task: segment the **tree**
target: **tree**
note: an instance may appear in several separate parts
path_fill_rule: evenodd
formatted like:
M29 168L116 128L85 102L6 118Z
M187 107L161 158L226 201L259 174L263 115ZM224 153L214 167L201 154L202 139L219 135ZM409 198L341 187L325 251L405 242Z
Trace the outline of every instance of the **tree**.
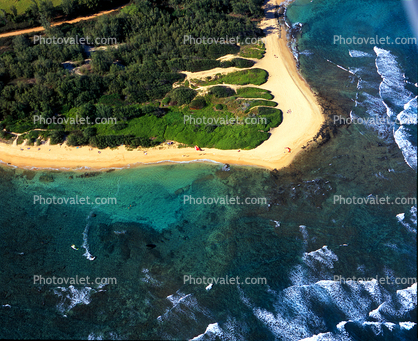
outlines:
M88 142L88 138L85 137L81 131L75 131L68 135L67 140L67 144L70 146L78 146L86 144Z
M30 45L30 43L28 39L23 35L17 35L13 40L13 44L14 50L18 53L20 53L26 50Z
M93 69L95 72L102 73L109 71L111 65L112 65L113 61L110 55L104 51L97 51L93 53L92 54L92 63Z
M85 129L84 129L83 133L84 137L88 140L92 137L96 136L97 132L97 129L94 127L89 127Z
M196 97L195 99L191 101L190 106L191 109L202 109L206 106L206 102L204 98L202 97Z
M48 32L51 26L50 22L49 21L45 15L41 14L40 17L40 21L43 28Z
M53 145L55 145L63 142L64 140L65 135L63 131L53 131L51 134L50 144Z
M54 14L54 6L51 0L44 0L39 2L39 10L40 14L44 16L45 18L49 20L53 18Z
M80 0L80 4L84 5L91 9L95 9L98 5L99 4L99 0Z
M196 95L198 93L194 90L189 88L183 87L178 87L172 91L171 97L172 101L177 103L177 105L189 104L193 99Z
M64 13L64 14L68 16L72 14L75 9L75 5L76 5L74 0L63 0L61 6Z
M17 10L15 6L13 4L10 8L10 10L13 16L13 18L14 20L17 16Z
M224 86L214 86L209 90L209 94L213 95L218 98L228 97L232 96L236 94L234 90L231 88Z

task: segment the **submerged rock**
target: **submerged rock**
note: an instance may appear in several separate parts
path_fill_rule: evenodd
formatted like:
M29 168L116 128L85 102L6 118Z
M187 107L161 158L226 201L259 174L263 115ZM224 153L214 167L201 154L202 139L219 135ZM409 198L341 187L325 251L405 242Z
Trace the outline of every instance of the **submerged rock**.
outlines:
M39 177L39 181L45 183L55 182L54 181L54 180L53 176L48 174L44 174Z
M230 171L230 165L229 164L225 164L222 168L222 171Z

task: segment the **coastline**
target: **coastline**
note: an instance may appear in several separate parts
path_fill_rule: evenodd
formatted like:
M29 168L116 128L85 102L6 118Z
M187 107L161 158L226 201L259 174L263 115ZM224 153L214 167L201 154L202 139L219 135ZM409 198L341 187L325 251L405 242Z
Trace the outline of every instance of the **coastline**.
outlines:
M55 145L29 146L0 143L0 161L7 165L33 169L58 169L73 170L87 168L97 170L174 162L216 162L237 165L257 166L269 169L279 169L288 166L307 144L319 131L325 119L316 97L305 80L300 75L293 55L287 44L285 28L281 26L282 34L279 40L274 10L276 5L286 1L268 0L264 6L266 15L259 26L267 32L265 40L266 52L263 58L257 61L253 68L260 68L265 70L270 74L267 82L258 87L263 89L270 90L279 107L283 112L283 121L278 127L271 130L271 136L259 146L251 150L221 150L213 148L205 148L199 153L192 148L177 148L175 143L173 146L162 145L146 149L136 149L130 152L123 147L100 150L89 146L73 147ZM286 152L286 148L291 148L291 153ZM291 114L286 113L288 109L292 110Z

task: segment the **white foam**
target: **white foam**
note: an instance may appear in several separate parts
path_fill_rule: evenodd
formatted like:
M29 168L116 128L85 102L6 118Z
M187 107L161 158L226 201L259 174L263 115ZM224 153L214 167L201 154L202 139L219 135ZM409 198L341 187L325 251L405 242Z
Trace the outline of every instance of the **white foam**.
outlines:
M417 146L415 146L409 141L412 137L405 126L401 126L398 130L395 131L394 137L397 144L401 150L405 161L412 169L417 170Z
M261 322L275 335L275 339L282 340L352 340L345 328L345 324L349 321L363 321L363 326L370 328L376 334L382 333L384 326L391 331L398 326L391 321L387 321L383 316L398 318L403 318L416 307L416 284L402 290L398 290L395 297L383 287L379 286L377 279L360 282L354 281L347 281L343 286L339 281L322 280L312 284L291 286L278 293L268 287L267 291L274 299L273 308L267 309L257 306L247 297L242 289L238 287L240 298L243 303L252 310L255 317ZM340 321L336 326L337 331L329 333L329 328L324 317L312 308L313 303L326 309L332 309L347 317L347 321ZM404 326L413 328L409 323ZM386 269L386 273L391 274L390 270ZM375 321L367 321L372 317ZM373 311L372 308L378 306Z
M96 257L91 254L89 249L88 238L88 234L90 226L90 223L87 223L85 228L83 232L83 241L82 248L86 249L85 250L85 253L82 255L85 256L88 260L92 261L95 260Z
M334 267L334 262L338 261L338 256L330 250L328 248L325 244L321 249L307 253L305 252L303 256L303 259L306 264L311 266L312 268L314 262L323 264L325 267L330 268L330 269Z
M417 110L416 100L416 96L406 89L406 79L405 75L401 70L397 61L396 57L391 54L391 52L374 46L374 51L377 56L375 63L377 71L382 78L379 88L379 93L387 109L387 115L390 117L396 115L400 124L411 124L416 125ZM410 141L412 137L403 125L394 133L395 140L402 152L405 160L408 165L415 170L417 169L417 147L413 145ZM392 103L398 107L405 108L397 115L394 111L386 102Z
M390 297L386 300L375 309L369 313L369 316L376 320L380 322L386 322L386 318L383 316L392 316L396 317L401 318L415 308L417 304L417 285L416 283L411 286L405 289L397 290L396 294L395 303Z
M190 340L190 341L194 341L203 340L204 335L205 336L210 337L208 338L212 340L216 338L214 337L223 337L223 333L218 324L219 323L214 323L208 325L204 333L197 336Z
M349 53L350 57L354 58L363 57L374 57L370 54L362 51L354 50L349 50Z
M377 56L375 63L377 71L382 78L382 81L380 85L380 95L384 101L389 100L399 106L403 107L408 102L415 97L414 95L405 88L405 75L401 70L397 61L396 57L391 54L391 52L374 46L374 50Z
M300 224L299 229L303 237L304 243L304 249L305 247L305 250L308 245L308 240L309 236L305 225L301 225Z
M396 215L397 220L405 227L408 231L416 234L417 232L417 207L413 205L408 213L408 219L405 213L400 213Z
M167 296L167 299L175 306L181 302L183 300L192 295L190 294L184 295L184 294L180 292L176 292L176 294L174 294Z
M90 287L85 287L78 289L71 285L67 288L63 287L58 287L52 291L61 298L60 302L58 303L57 308L65 317L65 313L66 313L77 305L82 304L88 305L91 301L91 293L97 291Z
M404 110L399 113L397 117L397 123L401 125L417 125L417 97L416 97L407 102L404 106Z
M406 321L408 322L400 322L399 325L401 329L404 329L409 330L413 328L416 324L417 323Z
M142 281L146 283L156 287L160 287L161 286L161 282L160 282L154 278L149 274L149 270L144 268L143 270L142 268L142 272L144 275L144 277L140 279Z
M320 333L311 337L305 338L299 341L332 341L341 340L341 338L338 338L330 332L326 332L328 333Z

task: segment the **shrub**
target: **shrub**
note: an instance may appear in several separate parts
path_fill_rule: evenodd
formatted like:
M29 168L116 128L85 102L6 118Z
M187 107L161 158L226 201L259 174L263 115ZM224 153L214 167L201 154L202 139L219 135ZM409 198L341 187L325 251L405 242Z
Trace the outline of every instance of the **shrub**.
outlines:
M190 108L193 109L203 109L206 105L207 104L204 98L202 97L196 97L190 104Z
M231 61L233 62L235 67L240 68L245 68L253 66L256 63L253 61L241 58L236 58Z
M232 67L243 68L247 68L252 67L255 63L254 61L241 58L234 58L234 59L226 61L224 61L221 63L221 67L225 68Z
M99 99L98 103L100 104L112 106L120 104L124 103L123 102L120 95L118 94L111 94L109 95L104 95Z
M89 143L94 147L101 149L107 148L108 147L113 148L124 144L127 146L135 148L139 146L148 147L155 145L156 142L151 141L148 137L136 137L132 135L122 136L124 135L107 135L105 136L95 136L90 138Z
M67 138L67 144L70 146L78 146L86 144L88 141L88 140L83 134L81 131L76 131L71 133L70 133Z
M51 135L50 136L50 143L51 145L55 145L63 142L64 140L65 135L63 131L52 131Z
M234 95L235 95L235 91L231 88L224 86L214 86L209 90L209 94L213 95L218 98L228 97Z
M113 125L112 124L112 129L115 131L117 131L125 129L127 126L128 128L128 124L124 122L119 122L117 123Z
M18 136L17 141L17 145L22 144L24 142L25 138L23 135L19 135L21 136Z
M168 105L170 103L171 99L170 97L166 97L162 100L161 104L162 102L162 105Z
M225 107L221 104L217 104L215 107L216 110L223 110L223 107Z
M95 136L97 133L97 129L94 127L90 127L86 128L83 132L84 138L89 139L91 137Z
M222 84L223 83L227 84L244 85L251 84L260 85L266 82L268 77L268 72L262 69L256 68L254 69L242 70L218 76L211 80L205 81L202 85Z
M252 87L245 87L237 89L237 94L239 97L248 98L263 98L269 100L273 99L274 97L275 96L271 95L270 91L258 88Z
M171 97L172 101L177 103L177 105L189 104L197 94L197 91L194 90L189 88L184 87L180 87L175 89L171 91Z

